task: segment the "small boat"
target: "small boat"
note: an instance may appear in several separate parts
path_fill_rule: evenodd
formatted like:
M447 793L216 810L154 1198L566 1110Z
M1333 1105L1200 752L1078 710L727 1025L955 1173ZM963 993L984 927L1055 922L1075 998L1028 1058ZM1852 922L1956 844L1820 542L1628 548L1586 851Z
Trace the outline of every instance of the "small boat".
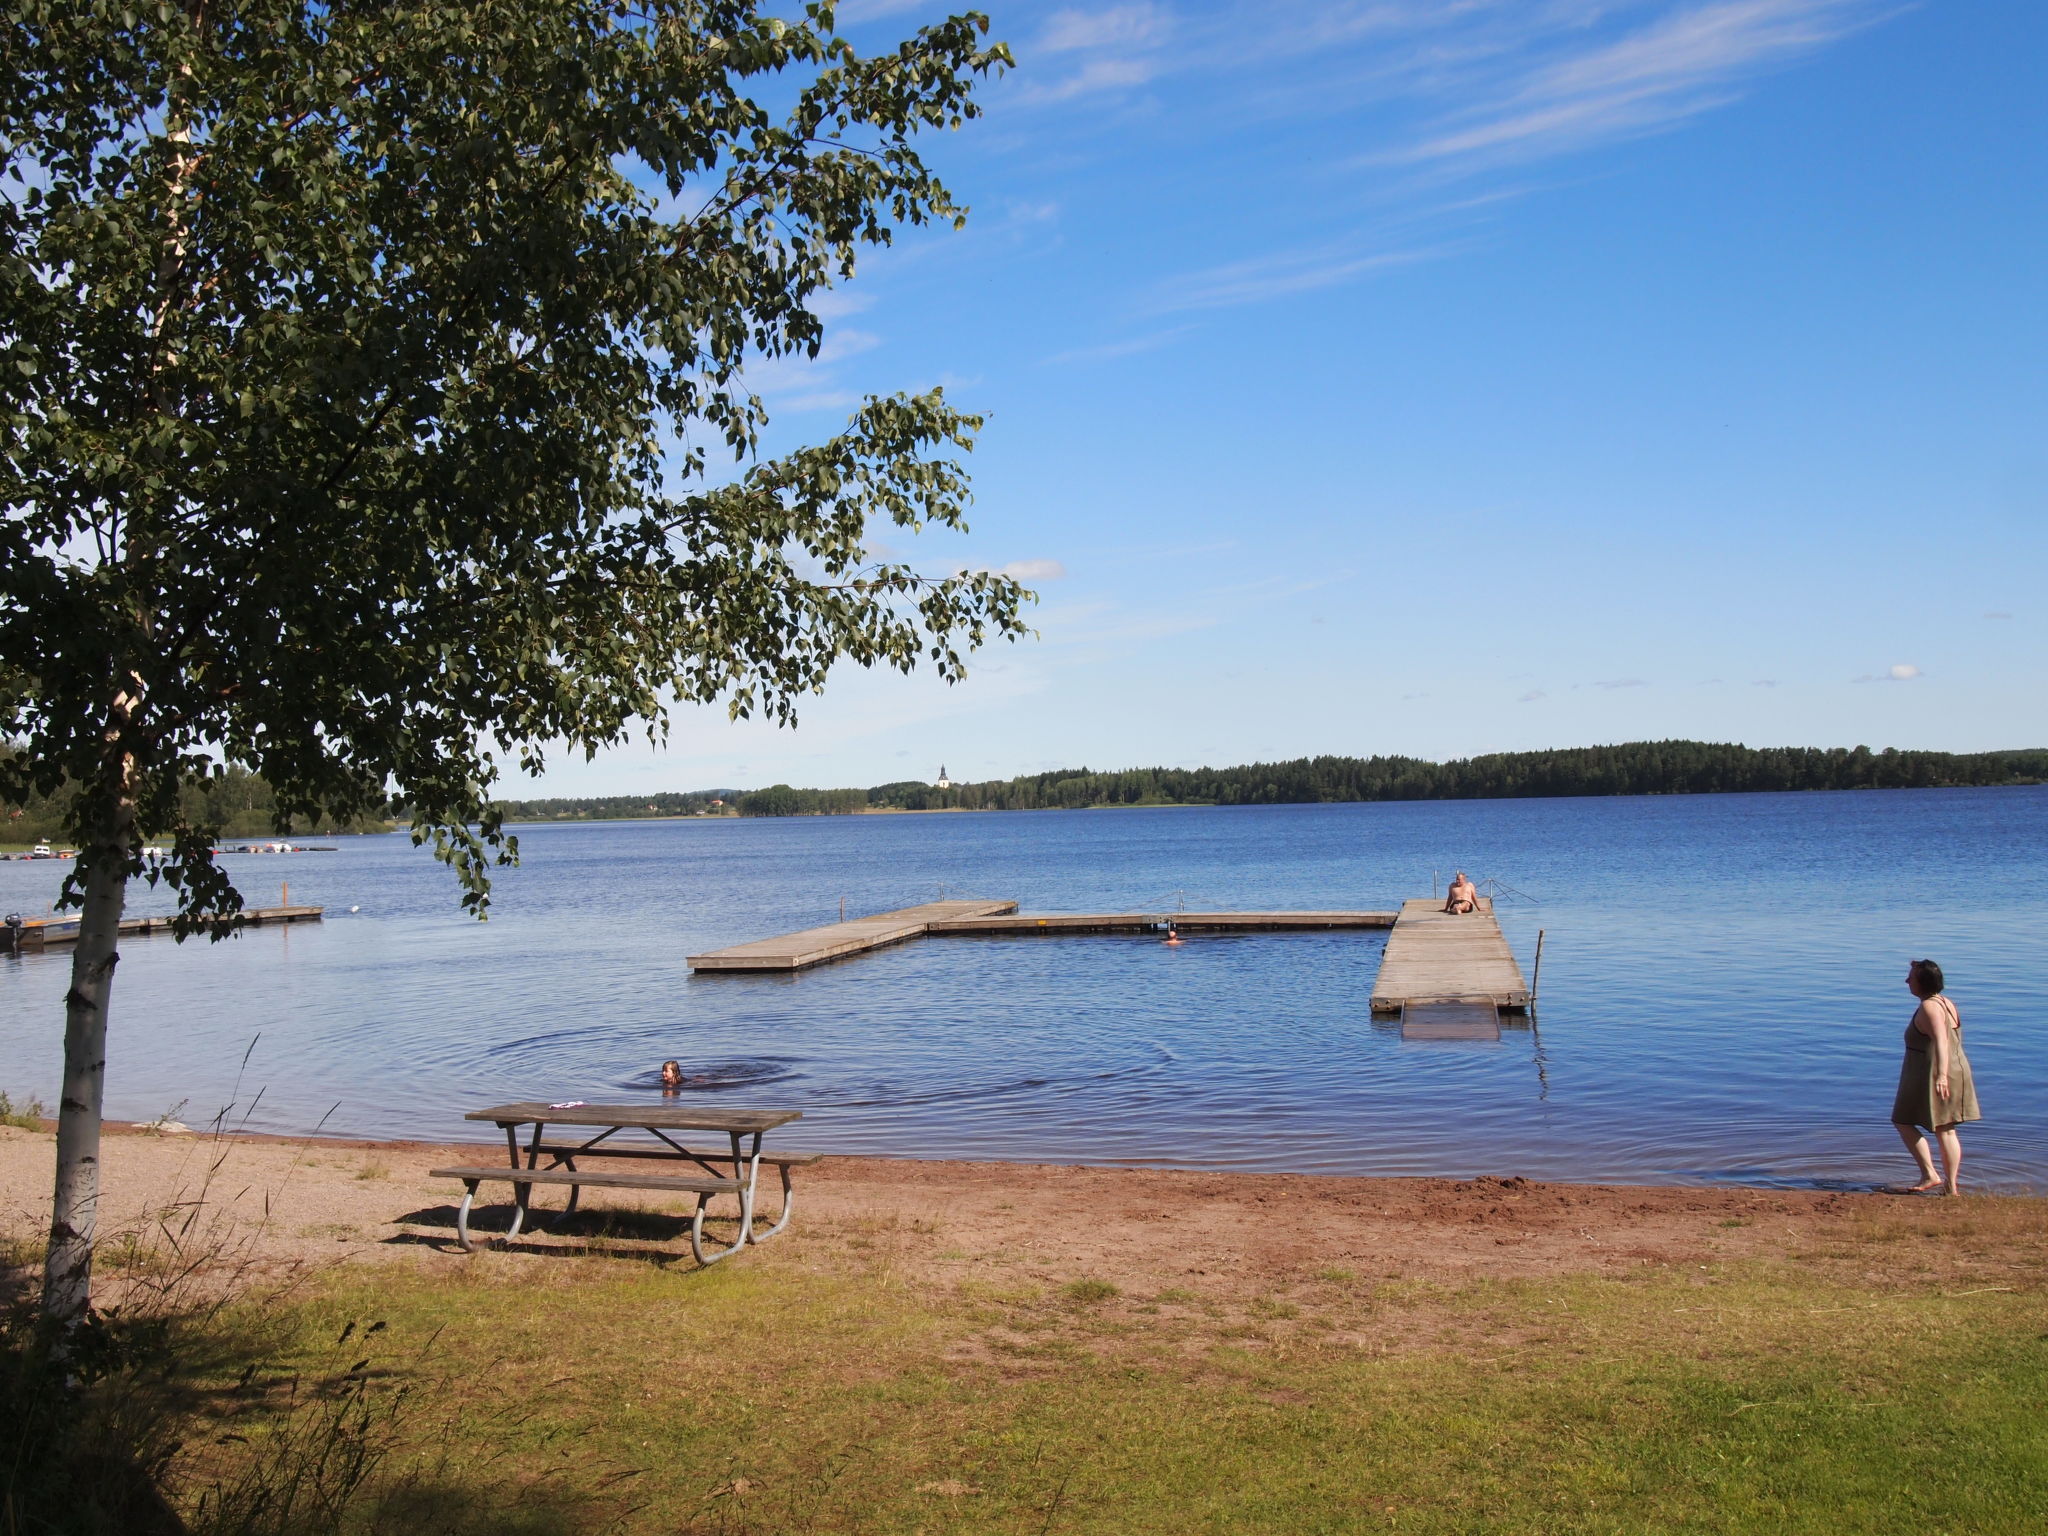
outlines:
M30 919L10 915L0 922L0 953L17 953L24 950L41 949L53 943L75 942L78 938L81 919L78 915Z

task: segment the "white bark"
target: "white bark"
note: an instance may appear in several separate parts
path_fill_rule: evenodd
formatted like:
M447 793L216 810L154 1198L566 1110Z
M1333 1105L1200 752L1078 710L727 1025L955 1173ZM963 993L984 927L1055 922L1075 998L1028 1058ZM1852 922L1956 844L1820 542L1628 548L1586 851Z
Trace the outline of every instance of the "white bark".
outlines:
M96 1231L108 1008L115 968L133 822L132 807L123 804L105 835L106 846L91 846L78 943L73 958L72 986L66 997L65 1055L58 1121L53 1212L42 1297L43 1317L65 1331L83 1321L90 1306L93 1245Z

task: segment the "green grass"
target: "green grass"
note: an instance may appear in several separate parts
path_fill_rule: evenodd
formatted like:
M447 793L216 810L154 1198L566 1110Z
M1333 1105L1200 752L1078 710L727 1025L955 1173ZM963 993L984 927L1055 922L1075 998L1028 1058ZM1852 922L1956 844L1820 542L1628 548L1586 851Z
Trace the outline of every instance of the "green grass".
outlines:
M1958 1293L1820 1285L1810 1274L1764 1267L1453 1289L1399 1284L1176 1314L1092 1280L1039 1291L920 1290L877 1272L829 1273L760 1261L765 1253L702 1273L565 1255L556 1273L478 1263L449 1277L343 1271L288 1314L310 1371L344 1324L383 1321L371 1372L412 1394L386 1470L434 1464L408 1488L545 1479L520 1505L536 1523L476 1530L708 1532L1644 1532L2009 1532L2027 1527L2048 1497L2048 1310L2035 1290ZM260 1444L267 1410L258 1404L239 1433ZM245 1448L211 1439L204 1459L233 1461Z
M47 1107L39 1098L31 1097L17 1103L5 1090L0 1090L0 1125L30 1130L41 1130L48 1115Z

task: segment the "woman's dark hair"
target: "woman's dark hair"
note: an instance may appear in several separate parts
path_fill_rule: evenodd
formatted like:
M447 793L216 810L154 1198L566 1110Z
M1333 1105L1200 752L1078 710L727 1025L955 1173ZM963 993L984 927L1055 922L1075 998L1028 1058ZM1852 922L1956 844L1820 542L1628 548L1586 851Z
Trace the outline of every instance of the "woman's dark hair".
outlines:
M1942 993L1946 984L1941 967L1930 958L1911 961L1909 969L1915 980L1929 997Z

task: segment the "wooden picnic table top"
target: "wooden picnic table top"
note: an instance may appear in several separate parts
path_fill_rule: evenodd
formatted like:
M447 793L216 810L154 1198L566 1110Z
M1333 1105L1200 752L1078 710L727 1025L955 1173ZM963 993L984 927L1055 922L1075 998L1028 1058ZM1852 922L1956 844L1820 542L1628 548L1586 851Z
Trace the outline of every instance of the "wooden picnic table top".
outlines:
M532 1102L502 1105L467 1113L466 1120L489 1121L501 1124L534 1123L670 1130L702 1130L732 1134L757 1134L802 1118L800 1110L724 1110L676 1105L610 1105L583 1103L565 1107L545 1103Z

